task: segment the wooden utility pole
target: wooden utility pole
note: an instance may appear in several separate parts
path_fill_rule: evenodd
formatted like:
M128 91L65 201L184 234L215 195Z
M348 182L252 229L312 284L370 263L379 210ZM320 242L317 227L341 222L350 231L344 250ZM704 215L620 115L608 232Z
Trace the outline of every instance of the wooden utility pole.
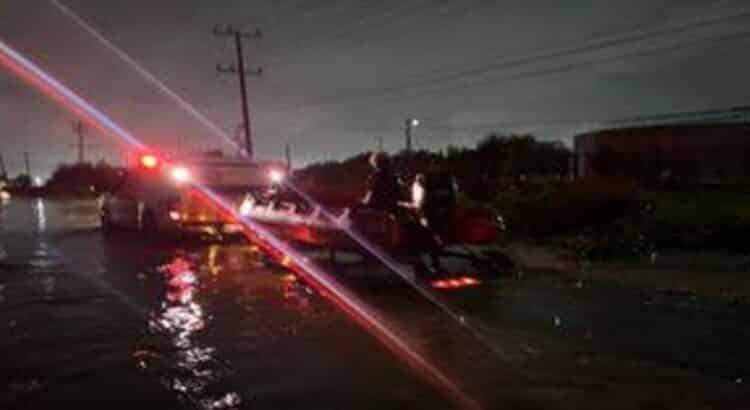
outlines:
M31 170L30 165L29 154L28 152L24 152L24 159L26 175L28 175L31 179Z
M84 126L81 121L76 121L73 125L73 129L77 137L77 163L82 165L85 161L85 141Z
M291 171L292 167L291 149L291 145L287 142L285 146L285 154L287 171Z
M1 153L0 156L0 180L5 181L8 179L7 176L7 171L4 160L4 159Z
M244 32L230 25L216 25L213 31L216 36L230 36L234 37L236 52L236 64L225 65L221 64L216 65L217 71L223 73L236 73L239 78L240 91L243 121L243 125L245 137L245 149L248 157L252 158L254 154L249 110L247 98L247 92L245 76L249 74L259 76L263 73L262 67L249 72L245 68L242 38L258 39L262 38L262 34L259 29L252 33Z

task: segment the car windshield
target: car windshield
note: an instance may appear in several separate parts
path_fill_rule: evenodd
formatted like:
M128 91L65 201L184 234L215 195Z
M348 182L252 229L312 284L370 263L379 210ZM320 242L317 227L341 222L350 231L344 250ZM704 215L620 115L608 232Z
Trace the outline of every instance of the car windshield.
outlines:
M0 410L111 409L203 410L578 409L750 409L750 66L750 1L746 0L108 0L0 1Z

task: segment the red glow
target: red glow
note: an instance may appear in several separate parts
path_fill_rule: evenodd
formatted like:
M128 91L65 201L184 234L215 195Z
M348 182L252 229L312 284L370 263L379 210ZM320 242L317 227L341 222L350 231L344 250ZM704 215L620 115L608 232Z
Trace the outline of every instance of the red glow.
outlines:
M284 255L284 256L281 260L281 265L285 267L289 267L291 264L291 259L288 255Z
M431 283L432 287L438 289L456 289L479 285L481 281L473 277L467 276L462 276L460 277L447 279L435 280Z
M283 282L292 283L297 282L297 278L294 274L290 273L282 276L282 278L281 278Z
M140 163L144 168L151 169L156 168L159 164L159 160L155 155L149 154L145 154L140 157Z

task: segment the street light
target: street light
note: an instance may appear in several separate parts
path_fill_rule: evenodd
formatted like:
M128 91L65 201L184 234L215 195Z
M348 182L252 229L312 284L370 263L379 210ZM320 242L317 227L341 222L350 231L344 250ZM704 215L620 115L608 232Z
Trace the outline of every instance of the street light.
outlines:
M406 152L412 152L412 129L420 125L420 121L415 118L409 118L405 120L406 148Z

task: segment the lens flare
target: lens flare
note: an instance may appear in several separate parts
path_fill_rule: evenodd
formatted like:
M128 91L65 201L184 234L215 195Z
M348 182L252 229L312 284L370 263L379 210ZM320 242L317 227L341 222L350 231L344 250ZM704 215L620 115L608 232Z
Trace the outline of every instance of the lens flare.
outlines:
M193 188L207 199L208 204L220 211L227 220L240 222L246 237L268 253L273 258L280 260L286 255L289 259L289 268L299 276L303 276L331 301L378 340L398 357L406 362L463 408L468 409L476 409L480 408L477 402L467 395L450 379L390 329L369 307L340 285L316 265L270 233L247 218L240 218L235 207L208 189L196 184ZM10 69L13 73L101 131L142 151L148 147L105 115L2 41L0 39L0 63Z
M228 133L223 130L183 98L175 92L136 61L128 54L114 44L69 8L57 0L51 0L51 3L63 13L96 39L104 46L133 68L139 74L159 90L165 95L173 100L179 106L199 121L199 122L234 148L238 148L238 145Z
M76 94L6 44L0 39L0 63L50 98L62 105L89 125L107 135L115 137L117 142L124 142L130 146L140 150L145 150L145 145L131 134L119 126L107 116L97 110Z

